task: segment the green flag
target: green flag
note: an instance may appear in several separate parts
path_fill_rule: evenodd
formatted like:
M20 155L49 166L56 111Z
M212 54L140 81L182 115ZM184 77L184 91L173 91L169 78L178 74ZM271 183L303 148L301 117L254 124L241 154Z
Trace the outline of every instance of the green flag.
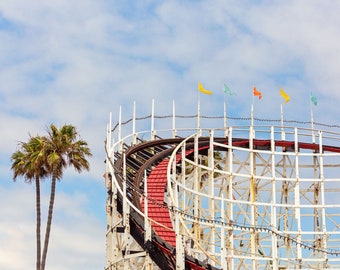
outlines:
M225 84L224 85L224 93L231 96L236 95L234 92L232 92L230 88Z
M317 105L317 99L311 92L310 97L311 101L316 107Z

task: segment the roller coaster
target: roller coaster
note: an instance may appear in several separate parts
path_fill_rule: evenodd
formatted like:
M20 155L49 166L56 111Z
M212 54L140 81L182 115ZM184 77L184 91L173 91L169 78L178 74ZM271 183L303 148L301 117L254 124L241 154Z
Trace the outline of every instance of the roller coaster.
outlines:
M106 270L121 269L163 269L167 270L240 269L340 269L340 134L329 126L320 125L323 129L306 128L306 123L295 121L284 121L285 125L277 125L277 120L251 119L234 119L225 115L218 117L208 117L199 115L187 116L176 115L174 107L172 115L155 116L153 102L150 116L137 118L135 104L132 118L122 122L122 111L120 107L118 123L114 126L110 115L105 146L106 156L105 182L107 190ZM245 125L227 125L227 121L249 122ZM254 125L253 121L262 123Z

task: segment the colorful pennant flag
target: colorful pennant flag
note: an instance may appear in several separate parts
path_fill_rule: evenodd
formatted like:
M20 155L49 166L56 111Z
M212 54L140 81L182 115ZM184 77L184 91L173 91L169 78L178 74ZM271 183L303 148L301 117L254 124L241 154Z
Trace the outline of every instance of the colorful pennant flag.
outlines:
M257 96L260 100L262 97L262 93L256 89L256 88L254 85L253 92L254 96Z
M199 82L198 83L198 90L203 93L205 94L212 95L212 92L204 88L202 84Z
M225 84L224 85L224 93L228 95L233 96L237 94L233 92L232 92L230 88Z
M281 96L285 99L285 104L289 102L290 100L290 96L285 92L281 86L280 87L280 92Z
M317 105L317 99L311 92L310 97L311 101L316 107Z

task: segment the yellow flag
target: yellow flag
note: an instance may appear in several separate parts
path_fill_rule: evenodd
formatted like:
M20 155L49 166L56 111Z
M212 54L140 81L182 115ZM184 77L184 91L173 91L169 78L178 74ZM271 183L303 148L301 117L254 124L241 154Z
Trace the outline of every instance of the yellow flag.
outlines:
M285 92L281 86L280 87L280 92L281 96L285 99L285 104L289 102L290 100L290 96L286 93Z
M207 91L199 81L198 84L198 90L203 93L205 94L212 95L212 92L208 90Z

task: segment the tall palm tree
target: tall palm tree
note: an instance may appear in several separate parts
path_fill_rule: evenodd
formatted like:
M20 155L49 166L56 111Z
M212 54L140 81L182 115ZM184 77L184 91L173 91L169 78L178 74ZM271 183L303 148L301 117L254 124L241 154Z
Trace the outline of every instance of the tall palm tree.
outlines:
M41 237L40 233L41 229L41 217L40 194L40 180L48 175L48 173L44 164L44 138L38 136L34 137L30 137L29 142L19 142L19 150L12 154L11 158L12 164L11 168L14 173L13 179L15 182L18 176L23 176L26 182L30 183L35 182L36 186L36 244L37 248L36 261L36 269L40 270L41 254Z
M52 178L50 199L47 222L43 253L41 263L41 270L45 270L46 259L49 241L52 219L56 185L56 181L62 179L64 169L72 165L78 173L82 172L84 169L88 171L90 166L88 160L85 158L92 156L90 150L86 141L79 139L79 135L75 127L71 125L65 125L58 129L55 125L51 124L48 130L48 134L45 138L46 140L45 150L46 160L46 165Z

